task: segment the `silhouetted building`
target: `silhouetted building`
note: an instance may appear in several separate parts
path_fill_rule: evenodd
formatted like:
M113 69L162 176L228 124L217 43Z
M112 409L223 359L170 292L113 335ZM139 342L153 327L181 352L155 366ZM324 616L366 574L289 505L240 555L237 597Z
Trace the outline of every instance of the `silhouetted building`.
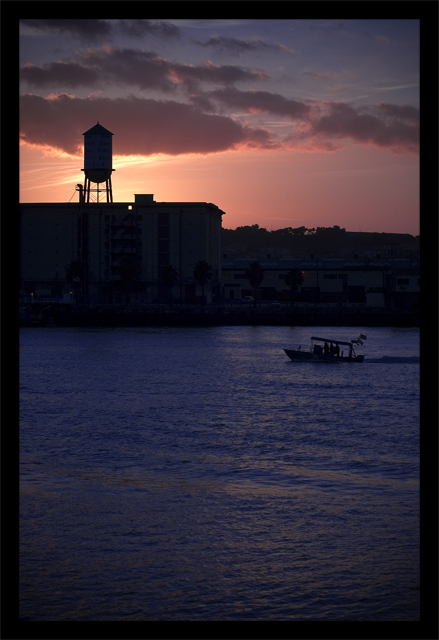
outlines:
M51 296L79 302L104 303L149 302L169 296L169 289L161 280L161 268L171 264L178 273L178 280L171 291L174 298L193 302L201 293L201 287L197 287L193 274L194 267L199 260L206 260L212 268L213 278L210 286L204 289L208 297L219 295L221 275L221 225L223 212L214 204L202 202L155 202L152 194L137 194L133 202L106 202L86 203L82 196L79 203L20 203L20 292L36 297Z
M310 259L276 259L268 258L259 260L264 275L262 283L256 293L258 300L287 302L291 300L291 290L285 282L285 277L289 270L298 268L303 274L303 282L292 295L296 305L317 304L332 306L353 307L362 306L372 308L419 308L420 298L420 276L419 259L414 265L411 259L372 260L320 259L316 258ZM238 300L254 293L246 276L246 271L254 258L242 258L230 260L223 258L222 265L222 277L223 299L227 301Z

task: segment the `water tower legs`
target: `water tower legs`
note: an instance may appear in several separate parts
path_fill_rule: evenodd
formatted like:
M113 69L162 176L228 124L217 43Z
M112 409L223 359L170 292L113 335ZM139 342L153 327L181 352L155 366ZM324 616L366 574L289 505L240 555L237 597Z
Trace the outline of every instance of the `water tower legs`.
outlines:
M113 202L112 188L111 177L111 176L106 180L106 184L107 202Z
M106 193L106 203L113 202L111 175L105 182L105 188L100 188L100 183L92 183L96 184L96 188L91 189L91 182L86 176L84 184L84 203L94 202L94 199L90 200L90 194L95 192L96 196L96 202L99 202L99 193Z

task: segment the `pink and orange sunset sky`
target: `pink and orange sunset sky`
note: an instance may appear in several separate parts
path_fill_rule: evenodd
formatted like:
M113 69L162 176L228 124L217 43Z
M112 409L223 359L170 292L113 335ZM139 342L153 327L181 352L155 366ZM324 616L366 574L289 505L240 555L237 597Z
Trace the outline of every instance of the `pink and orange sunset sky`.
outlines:
M113 201L133 201L135 193L153 193L156 201L207 201L224 210L223 227L258 224L268 229L340 225L350 231L371 231L419 234L419 20L154 20L22 19L20 25L20 202L65 202L77 200L76 184L83 181L83 133L98 122L113 133Z

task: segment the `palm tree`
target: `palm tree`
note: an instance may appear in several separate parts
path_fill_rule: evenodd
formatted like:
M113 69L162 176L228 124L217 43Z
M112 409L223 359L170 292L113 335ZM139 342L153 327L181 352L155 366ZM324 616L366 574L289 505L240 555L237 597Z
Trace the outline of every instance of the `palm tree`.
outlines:
M205 260L199 260L196 264L193 273L195 279L198 284L202 286L202 304L204 304L204 287L207 282L211 280L213 275L212 268L209 263Z
M171 305L172 303L172 287L175 285L179 278L177 269L171 265L166 265L161 268L160 275L160 279L163 284L169 288L169 294Z
M251 263L245 273L245 276L254 291L254 306L256 306L256 290L261 284L263 280L264 276L263 270L260 265L259 261L255 261Z
M81 262L77 261L72 261L65 267L66 277L66 281L70 284L74 282L77 282L81 280L83 276L83 266Z
M304 280L304 276L303 272L296 268L289 270L285 276L285 281L286 285L290 287L291 291L291 307L293 307L293 293L297 290L298 286L302 285Z

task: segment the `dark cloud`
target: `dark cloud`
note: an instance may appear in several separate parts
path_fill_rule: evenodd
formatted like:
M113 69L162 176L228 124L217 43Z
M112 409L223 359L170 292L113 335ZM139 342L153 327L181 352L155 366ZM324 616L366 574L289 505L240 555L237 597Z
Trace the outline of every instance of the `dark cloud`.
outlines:
M213 36L205 42L200 42L193 39L193 42L198 45L204 47L212 47L230 54L237 55L247 52L264 51L269 51L292 54L296 52L283 45L276 43L268 43L260 39L244 40L220 36Z
M34 65L27 65L21 69L21 77L33 86L48 86L56 84L60 79L61 64L65 64L65 73L62 79L63 86L68 86L69 77L68 72L71 68L75 87L81 84L85 86L94 86L97 76L101 81L134 86L141 89L154 88L169 91L176 88L179 84L184 84L193 91L197 83L202 82L224 85L229 85L237 82L260 81L267 79L267 74L258 70L251 70L235 65L216 65L210 62L198 65L184 64L168 60L151 51L145 51L129 48L118 48L105 46L96 50L90 49L83 53L79 63L51 63L40 68Z
M235 65L216 65L211 62L208 62L202 65L186 65L173 63L170 70L179 81L192 83L200 81L218 84L231 84L242 81L259 81L267 79L268 75L262 71L246 69Z
M103 98L79 98L65 94L54 95L44 98L31 94L26 94L20 98L20 137L23 143L42 146L72 155L82 154L82 133L98 121L115 134L113 150L116 155L148 155L160 153L174 155L189 153L207 154L241 147L270 148L274 145L267 130L243 126L229 117L204 113L192 106L172 101L158 101L132 97L115 99Z
M28 26L47 32L61 34L68 34L75 38L91 41L99 40L103 38L111 35L113 28L111 24L105 20L93 19L75 19L69 18L67 19L21 19L20 22Z
M243 109L248 112L264 112L292 118L306 118L310 111L310 107L302 102L286 98L280 94L263 91L243 91L233 88L226 88L210 92L208 95L213 98L230 107Z
M375 107L354 108L352 105L340 102L327 102L316 108L311 121L311 126L306 135L317 139L332 140L347 138L359 143L370 144L399 152L417 152L419 144L419 119L416 115L417 110L412 107L380 104Z
M118 21L119 29L131 37L140 38L150 35L158 38L179 39L181 34L179 28L169 22L160 21L142 20L122 20Z
M418 125L419 123L419 109L416 108L409 105L394 105L386 103L378 103L377 107L380 110L382 114Z
M412 107L386 104L360 108L341 102L327 102L308 105L265 92L239 92L226 90L208 93L208 98L194 94L191 105L173 101L164 101L131 97L114 99L99 97L80 98L66 94L51 95L45 98L31 94L22 95L20 103L20 133L22 141L29 144L44 146L72 155L77 155L82 147L82 133L98 120L115 134L115 153L123 155L148 155L160 153L174 155L189 153L211 153L242 147L262 149L291 148L333 151L350 142L376 146L396 153L417 153L419 146L419 121L417 110ZM281 143L265 128L246 125L227 115L219 115L213 111L213 102L219 98L230 107L239 107L250 112L261 111L291 119L291 133Z
M153 52L127 48L122 49L110 47L103 47L102 49L86 51L83 62L92 67L99 75L102 82L135 86L141 89L159 89L166 92L175 88L175 83L171 78L171 63Z
M262 91L241 91L232 86L205 93L209 105L216 101L230 109L240 109L250 113L265 113L294 120L292 134L284 141L284 145L334 150L340 147L342 140L384 148L396 153L417 153L419 148L419 110L408 105L394 105L383 103L376 105L356 108L349 104L342 102L307 103L287 98L279 94Z
M109 38L116 32L122 32L132 37L138 38L142 38L149 35L160 38L172 38L176 39L180 38L180 30L170 22L145 20L122 20L112 21L97 19L70 19L23 19L19 21L26 25L46 32L60 34L68 34L72 37L91 42L99 41L105 38Z
M38 87L53 86L68 86L74 88L81 86L90 86L96 83L99 77L96 71L91 68L75 62L55 62L38 67L29 63L20 69L20 75L21 79L27 81L30 85Z

